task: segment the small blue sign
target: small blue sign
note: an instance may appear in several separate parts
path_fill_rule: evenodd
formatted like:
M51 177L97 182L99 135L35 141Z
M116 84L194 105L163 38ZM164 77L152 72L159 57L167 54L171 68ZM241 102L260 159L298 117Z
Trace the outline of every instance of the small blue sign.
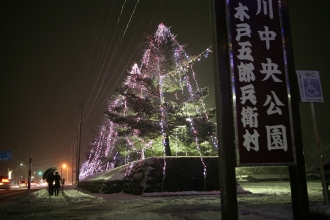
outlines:
M3 160L12 160L12 151L10 150L6 150L4 151L0 151L0 161Z
M319 73L318 71L305 70L307 71L296 71L297 73L298 80L300 92L301 102L324 102L323 97L321 83Z

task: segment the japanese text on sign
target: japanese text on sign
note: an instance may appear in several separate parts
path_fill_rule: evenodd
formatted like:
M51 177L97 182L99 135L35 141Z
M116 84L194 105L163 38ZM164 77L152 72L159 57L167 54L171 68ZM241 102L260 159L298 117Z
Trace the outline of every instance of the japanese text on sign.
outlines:
M289 94L286 69L284 48L282 38L282 32L278 1L266 0L235 0L233 1L228 1L229 19L229 38L231 42L231 70L233 77L233 99L235 116L236 139L238 154L238 163L242 165L265 164L290 164L294 163L294 157L291 131L292 131Z

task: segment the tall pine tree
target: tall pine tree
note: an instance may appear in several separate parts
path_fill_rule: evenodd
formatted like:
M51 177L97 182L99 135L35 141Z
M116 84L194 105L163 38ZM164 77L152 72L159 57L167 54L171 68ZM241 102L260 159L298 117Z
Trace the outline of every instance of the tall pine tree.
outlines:
M208 139L209 136L213 133L214 125L209 119L214 116L214 110L203 111L203 100L208 94L208 89L193 88L190 82L189 76L192 72L191 58L187 56L184 50L184 46L180 45L176 40L170 29L160 24L155 34L148 37L144 45L145 49L141 65L134 64L131 71L129 72L126 80L111 100L108 110L105 113L107 118L118 125L118 136L127 136L136 137L146 140L153 140L162 136L164 147L164 154L171 157L171 150L169 140L169 136L176 137L186 144L190 145L195 142L197 144ZM185 132L178 135L177 132L182 126L186 127Z
M199 59L207 50L195 57L188 57L184 50L184 46L180 45L168 28L160 24L155 34L148 37L143 46L144 50L141 65L134 64L122 85L108 101L108 109L105 113L106 118L90 145L90 154L81 169L80 179L98 172L104 171L136 159L143 159L148 151L148 156L162 155L171 156L173 147L176 152L182 152L203 155L210 155L212 147L216 147L216 139L212 136L215 126L210 119L216 115L214 109L206 109L204 99L208 94L208 90L199 88L193 69L194 61ZM172 139L172 147L169 146Z

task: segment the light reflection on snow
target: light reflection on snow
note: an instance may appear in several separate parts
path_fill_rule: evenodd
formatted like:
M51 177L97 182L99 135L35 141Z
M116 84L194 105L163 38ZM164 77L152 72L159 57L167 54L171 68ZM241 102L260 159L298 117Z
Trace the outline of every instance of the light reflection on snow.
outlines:
M220 206L220 197L218 192L213 195L199 195L198 191L190 194L186 191L184 195L178 196L178 195L151 197L136 196L123 193L109 194L87 194L75 189L67 189L58 196L49 197L46 188L34 193L29 197L25 196L17 200L16 204L12 206L0 207L0 211L3 219L43 219L47 217L49 219L113 219L118 220L135 219L139 220L150 219L158 220L191 219L221 219ZM250 183L240 182L240 186L254 194L238 194L238 198L239 220L260 220L279 219L286 220L293 219L291 204L291 195L289 182L280 182ZM322 191L321 184L316 181L314 182L308 182L309 200L311 204L311 210L325 213L329 212L328 207L322 206Z

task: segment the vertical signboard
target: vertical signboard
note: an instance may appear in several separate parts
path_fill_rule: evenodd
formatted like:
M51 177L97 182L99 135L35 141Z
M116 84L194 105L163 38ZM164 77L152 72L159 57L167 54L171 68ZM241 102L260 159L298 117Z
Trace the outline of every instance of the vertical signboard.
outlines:
M228 0L227 2L229 37L231 47L230 51L235 128L237 155L238 164L243 166L254 165L289 165L295 163L295 159L293 145L293 131L291 117L290 94L287 71L283 31L281 23L281 14L280 1L272 0Z

